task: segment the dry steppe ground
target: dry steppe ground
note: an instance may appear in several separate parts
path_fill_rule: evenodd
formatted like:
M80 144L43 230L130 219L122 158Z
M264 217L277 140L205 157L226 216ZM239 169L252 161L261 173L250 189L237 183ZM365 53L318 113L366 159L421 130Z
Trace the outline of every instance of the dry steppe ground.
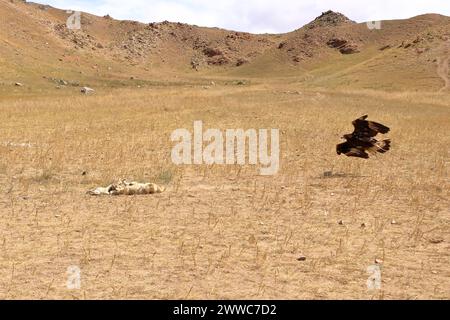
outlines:
M1 96L0 105L0 299L76 299L311 299L450 299L450 206L449 195L450 93L404 92L400 93L367 90L317 89L261 81L257 84L242 86L219 84L208 89L195 85L98 90L94 96L81 96L77 93ZM203 120L205 128L279 128L281 133L281 169L276 176L262 177L255 166L175 166L170 163L170 133L177 128L192 129L194 120ZM374 119L391 127L392 151L367 160L338 157L334 150L342 134L352 132L351 121L367 112ZM118 178L156 182L167 186L167 192L152 196L112 197L92 197L85 194L92 187L108 184ZM382 260L382 290L367 290L368 269L376 259ZM81 290L67 290L67 267L77 265L81 272ZM296 261L303 255L306 261Z

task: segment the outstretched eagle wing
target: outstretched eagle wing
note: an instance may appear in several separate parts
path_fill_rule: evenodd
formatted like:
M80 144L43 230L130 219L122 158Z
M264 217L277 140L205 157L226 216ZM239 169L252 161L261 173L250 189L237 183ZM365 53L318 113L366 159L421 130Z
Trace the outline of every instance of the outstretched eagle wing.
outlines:
M355 157L367 159L369 158L369 154L364 150L357 148L351 148L349 152L346 153L346 156L351 157Z
M370 158L368 152L367 154L364 147L359 146L355 146L350 143L348 141L337 145L336 150L338 155L343 154L344 154L349 157L357 157L366 159Z
M349 157L357 157L367 159L369 158L369 154L366 152L364 147L353 146L353 145L348 142L343 142L345 143L338 144L336 150L338 155L343 154L344 154Z
M391 129L379 123L371 121L367 121L368 116L366 115L362 117L352 122L352 123L355 128L355 132L354 130L353 135L361 139L375 137L378 133L385 134L389 132L390 130Z

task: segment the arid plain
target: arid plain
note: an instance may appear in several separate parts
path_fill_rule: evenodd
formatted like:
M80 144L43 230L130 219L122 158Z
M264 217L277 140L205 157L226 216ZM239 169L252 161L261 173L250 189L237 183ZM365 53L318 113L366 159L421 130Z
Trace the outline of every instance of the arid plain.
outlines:
M316 60L295 65L289 51L280 54L278 45L240 66L217 66L206 59L196 72L189 63L172 68L148 59L148 69L82 51L69 54L81 58L78 66L57 59L67 47L42 52L41 60L34 60L40 51L38 44L23 48L25 42L13 42L11 34L1 33L5 46L1 46L0 125L0 299L429 299L450 299L450 192L449 169L450 93L445 87L442 68L444 38L421 45L428 49L419 54L385 32L374 40L369 32L357 54L343 55L328 46L310 49ZM259 176L259 166L217 165L173 165L171 134L176 128L192 129L195 120L203 121L205 128L280 129L280 171L274 176ZM366 160L337 156L335 149L343 134L353 131L351 121L364 114L391 127L392 151ZM108 184L118 179L155 182L167 188L162 194L141 196L93 197L85 193L91 188ZM34 17L49 13L32 5L2 1L3 23L10 23L18 12L32 11ZM438 27L426 29L436 40L439 28L448 24L449 18L435 16L395 23L411 26L426 23ZM368 269L377 262L381 269L382 289L368 290ZM81 289L71 290L66 286L69 266L78 266L81 272ZM294 35L267 36L269 42L296 43ZM82 95L76 82L94 87L94 95ZM413 50L417 33L406 31ZM389 43L392 48L379 50L382 43ZM95 31L96 21L89 25Z

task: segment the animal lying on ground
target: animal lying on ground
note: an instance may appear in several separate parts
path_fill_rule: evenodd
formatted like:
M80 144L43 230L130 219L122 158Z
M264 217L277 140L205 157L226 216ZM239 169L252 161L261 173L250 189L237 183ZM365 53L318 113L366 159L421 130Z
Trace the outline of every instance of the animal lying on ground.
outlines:
M337 145L336 150L338 155L344 154L349 157L357 157L366 159L370 158L368 152L373 154L380 153L385 153L390 150L391 140L388 139L380 141L374 138L379 134L387 134L391 129L379 123L371 121L367 121L368 116L366 115L352 122L355 129L353 133L344 135L343 138L346 142Z
M95 196L107 195L111 195L115 196L120 195L144 195L160 193L164 192L165 188L157 185L153 183L149 183L129 182L125 180L122 180L117 183L112 184L106 187L100 187L88 191L87 194Z

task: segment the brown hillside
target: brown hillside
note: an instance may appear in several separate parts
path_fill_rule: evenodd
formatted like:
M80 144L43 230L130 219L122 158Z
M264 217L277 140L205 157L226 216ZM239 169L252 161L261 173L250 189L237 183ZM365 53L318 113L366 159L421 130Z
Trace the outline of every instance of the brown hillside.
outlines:
M0 0L0 42L0 63L4 84L31 78L43 83L64 77L75 83L119 79L132 76L144 79L154 79L156 75L197 75L244 77L293 77L300 81L322 86L355 86L387 89L401 87L413 87L418 89L435 90L444 85L445 74L437 72L447 42L450 37L450 18L433 14L419 16L408 20L383 21L381 30L370 30L365 23L357 24L341 14L330 11L324 13L307 25L288 34L272 35L258 35L213 28L206 28L179 23L166 22L145 24L132 21L118 21L108 16L100 17L83 13L81 20L82 30L70 30L65 26L69 14L64 11L47 6L15 0L11 1Z

